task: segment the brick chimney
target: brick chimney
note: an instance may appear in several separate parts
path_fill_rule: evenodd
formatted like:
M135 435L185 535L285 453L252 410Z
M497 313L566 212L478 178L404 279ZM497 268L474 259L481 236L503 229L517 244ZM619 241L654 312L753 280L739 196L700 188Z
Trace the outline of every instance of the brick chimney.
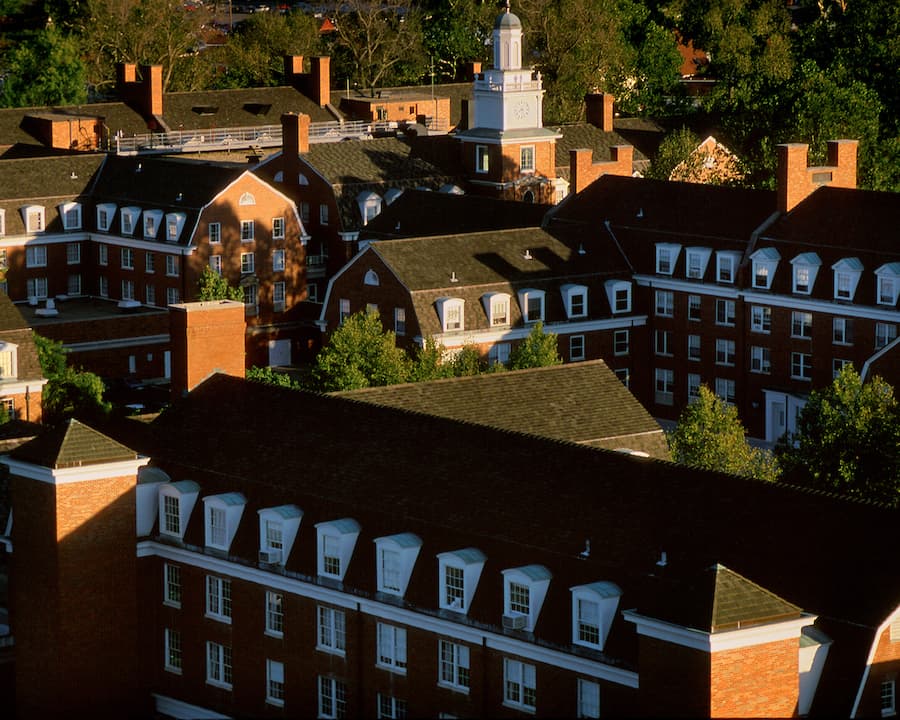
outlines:
M609 93L590 93L585 96L586 115L586 119L588 123L593 125L605 132L613 132L613 114L614 96Z
M857 160L858 140L829 140L827 154L827 165L808 167L808 145L799 143L783 144L778 146L777 190L778 208L780 212L787 213L820 186L827 185L843 188L855 188L857 181Z
M570 189L573 194L581 191L601 176L607 174L623 176L631 176L633 172L633 147L628 144L610 147L611 160L594 162L592 149L576 149L570 150Z
M320 107L324 107L330 103L330 57L326 56L310 57L310 73L304 72L304 56L284 56L284 73L286 83L293 87L317 103Z
M300 171L299 154L309 152L309 139L310 117L305 114L286 113L281 116L282 132L282 162L283 182L296 185Z
M214 372L222 372L242 379L245 375L245 341L246 327L244 305L240 302L229 300L219 300L169 305L172 364L171 391L173 400L180 398Z
M131 107L148 121L155 118L161 118L163 114L163 94L162 65L140 65L140 80L138 77L136 64L131 63L120 63L116 65L117 91L125 103Z

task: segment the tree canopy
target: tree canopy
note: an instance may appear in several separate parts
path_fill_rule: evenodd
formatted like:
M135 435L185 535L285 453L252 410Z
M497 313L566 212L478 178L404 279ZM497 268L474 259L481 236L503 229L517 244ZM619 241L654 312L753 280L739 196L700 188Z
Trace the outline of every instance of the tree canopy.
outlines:
M668 436L670 451L675 462L698 468L757 478L763 480L776 480L779 475L778 465L770 452L750 446L746 439L744 429L735 407L727 404L705 386L700 386L698 399L687 406L682 412L676 427Z
M509 365L511 370L559 365L562 361L558 353L558 338L556 334L544 332L543 322L537 322L527 337L511 351Z
M101 420L107 416L111 408L110 404L104 398L105 387L101 378L94 373L78 370L66 365L65 351L60 343L34 333L34 337L43 374L48 380L42 391L43 421L48 424L58 423L70 417L76 417L89 420Z
M228 300L243 301L243 290L239 287L231 286L224 277L215 272L208 265L204 269L198 281L198 300L204 301L215 300Z

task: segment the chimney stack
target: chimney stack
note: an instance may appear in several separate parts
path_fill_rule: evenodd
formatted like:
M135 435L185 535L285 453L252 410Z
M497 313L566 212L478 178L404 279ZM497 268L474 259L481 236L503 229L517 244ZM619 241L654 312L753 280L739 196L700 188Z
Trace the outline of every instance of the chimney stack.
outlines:
M281 116L282 132L282 165L283 181L288 184L295 185L298 181L298 177L300 172L299 155L309 151L309 139L310 117L305 114L286 113Z
M842 188L855 188L857 181L857 160L858 140L845 140L828 141L828 165L808 167L808 145L799 143L783 144L778 146L777 190L778 210L783 213L789 212L816 189L820 186L827 185Z
M132 63L120 63L116 65L117 91L125 103L131 107L147 121L163 117L163 78L161 65L140 65L140 79L138 79L137 66Z
M594 162L592 149L576 149L570 150L570 191L575 194L583 190L591 183L603 175L608 174L623 176L631 176L633 172L633 147L629 145L618 145L610 148L611 160Z
M320 107L324 107L330 103L330 56L318 56L310 58L310 73L304 72L304 56L284 56L284 73L286 83L293 87L317 103Z
M605 132L613 132L613 114L614 96L609 93L590 93L585 96L586 118L587 122L597 127Z

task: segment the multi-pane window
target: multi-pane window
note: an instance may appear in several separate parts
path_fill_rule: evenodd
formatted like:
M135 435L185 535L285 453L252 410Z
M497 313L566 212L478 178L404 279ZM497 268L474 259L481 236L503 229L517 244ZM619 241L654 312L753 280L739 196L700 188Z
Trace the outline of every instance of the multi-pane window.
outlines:
M893 305L896 303L898 278L886 274L878 276L877 283L877 298L878 304L889 305Z
M145 303L148 305L155 305L155 287L152 285L145 285Z
M522 172L532 172L535 168L535 151L534 146L523 146L520 150L520 168Z
M305 224L309 223L310 217L310 204L305 201L300 203L300 212L301 222Z
M285 238L285 221L284 217L277 217L272 219L272 238L275 240L280 240Z
M758 332L769 333L771 330L771 308L767 306L751 306L751 331Z
M221 243L221 226L219 222L214 222L208 224L208 234L210 243Z
M251 252L246 253L241 253L240 257L241 261L241 274L249 274L255 272L255 254Z
M583 317L587 314L586 297L585 292L572 292L569 298L569 313L570 317Z
M489 170L489 156L488 147L485 145L476 145L475 152L475 169L477 173L487 173Z
M704 256L697 252L692 252L688 251L686 256L687 260L687 265L686 274L689 279L701 279L703 271L703 262Z
M221 620L230 622L231 614L231 580L212 576L206 576L206 612L207 616Z
M853 291L853 282L854 276L847 272L836 271L834 281L834 288L835 298L847 300L852 299Z
M81 261L81 243L68 243L66 247L67 255L67 264L79 264Z
M626 388L630 387L630 368L618 368L613 371L616 376L622 383Z
M105 275L98 276L98 294L102 297L108 297L109 293L108 284L108 279Z
M657 273L672 275L674 268L674 261L675 253L672 248L665 246L657 246L656 263L657 267L656 268Z
M178 497L170 495L164 495L164 532L170 534L180 535L180 502Z
M630 303L631 295L629 286L616 288L614 291L614 306L613 311L617 313L622 312L628 312L630 309Z
M277 706L283 706L284 702L285 689L284 676L284 666L282 662L267 659L267 688L266 699L267 703Z
M599 604L595 601L583 598L576 598L576 642L581 643L585 643L596 647L600 647L600 613Z
M222 547L226 545L226 514L224 509L219 507L209 506L209 545Z
M122 247L121 250L121 267L124 269L134 269L134 249Z
M404 720L407 716L407 704L405 700L400 699L381 693L377 693L377 719Z
M350 317L350 300L346 298L341 298L339 301L339 319L342 324L346 319Z
M284 597L282 593L271 591L266 591L266 632L273 635L282 636L284 628Z
M697 295L688 295L688 319L691 321L701 321L701 296Z
M535 295L529 294L526 300L525 317L525 322L534 322L543 320L543 316L544 300L543 295L539 294Z
M212 272L217 275L221 276L223 272L223 255L211 255L209 258L209 266Z
M715 394L726 403L730 404L734 404L736 395L735 390L735 382L733 379L715 378Z
M280 312L284 310L285 306L286 286L283 281L273 283L273 308L275 312Z
M674 371L670 369L658 368L655 371L655 399L657 403L669 405L673 404L674 378Z
M80 274L70 274L67 279L67 294L71 296L76 296L82 294L82 278Z
M382 568L382 585L385 590L393 592L400 592L401 586L401 571L400 554L396 551L388 549L381 549L380 556Z
M791 376L796 379L811 380L811 355L803 353L795 352L791 354Z
M845 345L852 344L852 323L850 319L846 318L833 318L833 343Z
M716 365L732 366L735 362L735 340L716 339Z
M145 272L152 275L155 271L155 254L149 251L145 253Z
M326 534L322 536L323 574L337 577L341 577L340 539L335 536Z
M670 291L657 290L655 294L655 315L663 317L672 317L674 312L674 293Z
M770 266L766 264L756 263L755 266L753 278L753 287L766 289L770 287Z
M344 718L346 715L346 685L342 682L334 678L320 676L318 686L318 716L321 718Z
M509 612L525 615L529 615L530 611L530 588L526 585L514 582L509 582Z
M718 299L716 303L716 325L733 326L735 323L735 301L731 300Z
M795 311L792 314L791 333L792 337L801 338L810 338L812 329L812 313Z
M577 718L600 718L600 688L598 683L582 679L578 679L577 690Z
M509 322L509 313L508 315L509 303L506 296L492 298L490 302L491 322L491 326L504 325Z
M536 675L535 666L518 661L504 658L504 704L533 711L536 706Z
M346 634L345 613L340 610L322 606L318 606L318 639L317 648L339 653L344 653L346 645Z
M585 359L585 340L584 335L575 335L570 336L569 345L569 357L570 361L579 361Z
M462 308L459 303L446 304L444 311L445 315L444 320L445 330L457 330L461 328L462 324Z
M182 591L180 566L167 563L164 566L164 603L172 606L181 607Z
M44 230L44 207L28 209L26 217L26 228L28 232L40 232Z
M47 246L26 246L26 267L43 267L47 265Z
M135 296L134 281L132 280L123 279L121 283L121 300L134 300Z
M878 349L884 347L895 339L897 335L897 327L895 324L878 322L875 327L875 348Z
M625 329L614 331L614 354L618 356L629 354L630 337L629 330Z
M896 683L895 679L887 679L882 681L880 689L880 704L882 717L892 716L896 714Z
M688 360L699 361L701 358L701 336L697 335L688 335Z
M406 334L406 326L405 309L398 307L394 309L394 331L396 336L402 336Z
M100 244L98 247L98 265L108 265L108 246L104 244Z
M321 225L329 225L329 206L326 204L319 204L319 221Z
M179 274L179 269L178 258L173 255L166 255L166 275L172 277L177 277Z
M243 220L241 223L241 242L248 242L254 240L255 234L255 227L254 220Z
M658 355L672 355L672 336L674 334L670 331L654 330L655 346L655 353Z
M283 527L280 522L271 520L265 520L265 541L267 549L279 552L283 550Z
M445 606L448 607L462 610L464 607L464 572L463 568L456 567L447 565L445 568Z
M794 267L794 292L802 294L809 294L810 290L810 280L811 274L809 266L799 265Z
M207 683L216 685L230 689L232 685L232 651L230 646L226 646L213 642L207 642Z
M735 258L729 255L717 255L717 278L718 282L729 283L733 283L735 274L734 272Z
M166 628L164 638L164 666L167 671L178 673L180 674L182 670L182 650L181 635L179 631L170 628Z
M687 376L687 393L689 402L699 398L699 390L701 383L701 375L696 373L689 373Z
M377 623L377 664L400 672L405 672L407 667L406 644L407 633L405 629L383 623Z
M750 368L752 372L767 374L771 372L771 353L769 347L751 346L751 366Z
M439 684L446 685L467 691L470 683L469 664L469 650L466 646L445 640L439 640Z
M172 305L180 303L180 293L178 288L173 288L171 287L166 289L166 297L168 305Z
M37 278L28 278L26 281L26 292L28 297L42 299L48 297L48 281L46 277L39 277Z
M273 272L280 272L285 270L285 249L277 249L273 251L272 261L273 267Z
M852 360L834 358L832 362L833 366L833 378L837 378L841 373L846 366L852 366Z

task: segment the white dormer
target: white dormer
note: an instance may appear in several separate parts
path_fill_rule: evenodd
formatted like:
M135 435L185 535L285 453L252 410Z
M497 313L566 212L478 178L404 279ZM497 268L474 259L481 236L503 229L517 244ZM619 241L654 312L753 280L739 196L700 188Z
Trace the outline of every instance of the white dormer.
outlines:
M45 207L38 205L28 205L21 208L21 214L26 232L31 233L43 232L46 228L45 219Z
M897 304L898 294L900 291L900 262L893 262L882 265L875 272L877 280L877 293L876 300L879 305L895 306Z
M293 504L261 509L258 511L259 521L259 562L284 565L288 559L302 520L303 514L300 508Z
M401 533L374 539L376 550L376 575L378 591L400 597L404 596L410 579L413 568L423 543L419 537L412 533Z
M665 243L656 243L656 274L672 275L681 249L681 244Z
M5 209L0 209L0 236L6 235L5 213Z
M758 250L750 256L752 264L752 287L760 289L770 289L773 278L780 258L780 254L777 249L769 247Z
M110 230L111 225L117 206L113 203L101 203L96 206L97 220L97 229L100 231L106 232Z
M136 527L137 537L142 537L150 535L158 514L160 491L161 484L172 482L166 471L156 467L144 466L139 469L137 478L136 491Z
M604 581L570 588L572 596L572 640L574 644L599 650L603 649L616 613L622 590L615 583Z
M204 512L205 540L206 547L225 551L229 550L247 501L245 497L238 491L204 497L203 501L205 508Z
M523 319L525 323L533 323L545 320L545 291L534 289L524 289L517 292L518 299Z
M17 379L18 375L17 366L17 345L10 343L0 341L0 382L6 382Z
M82 211L81 204L77 202L68 202L58 205L58 211L63 224L63 228L67 231L82 229Z
M837 300L846 300L851 301L854 299L859 280L863 270L863 266L860 260L854 256L847 258L843 258L832 266L834 278L834 298Z
M692 247L686 249L686 258L685 277L691 279L702 280L705 276L706 271L712 252L711 248L701 247Z
M607 280L604 284L612 314L626 313L631 311L631 293L632 287L630 281L620 280Z
M174 212L165 214L166 235L164 239L168 242L177 242L179 239L186 220L186 214L182 212Z
M317 531L317 572L321 576L338 580L343 580L360 532L360 525L352 517L319 523L315 526Z
M374 270L370 269L365 273L364 280L364 284L370 286L380 286L380 280L378 274Z
M385 192L384 198L384 202L388 205L392 204L399 196L403 194L403 189L394 187L396 188L391 188Z
M140 213L140 208L131 206L127 207L123 207L120 212L120 222L121 234L126 235L133 235Z
M564 305L568 319L582 318L588 316L588 290L586 286L574 284L565 284L561 286L561 291Z
M159 530L160 534L183 540L185 530L192 511L199 495L199 486L196 482L189 480L184 480L173 483L159 485Z
M717 266L716 275L716 282L732 284L736 281L736 271L741 257L741 253L734 251L716 251Z
M436 304L443 332L453 332L465 330L464 317L464 309L465 301L460 298L445 297L437 299Z
M503 571L504 581L504 600L503 627L510 629L517 629L532 632L537 622L552 575L548 569L541 565L528 565Z
M818 272L822 262L819 256L814 252L809 252L798 255L790 261L793 268L792 275L792 290L794 293L807 295L811 294L816 278Z
M460 550L442 553L437 556L439 568L439 587L438 608L466 614L470 607L487 557L479 550L475 548L467 548Z
M482 295L482 301L488 320L490 327L508 325L510 321L510 295L506 293L493 292Z
M382 199L378 194L373 191L362 191L356 198L360 213L363 225L365 225L379 214L382 208Z
M144 238L153 239L157 237L163 215L163 211L159 209L145 210L143 214L143 234Z

